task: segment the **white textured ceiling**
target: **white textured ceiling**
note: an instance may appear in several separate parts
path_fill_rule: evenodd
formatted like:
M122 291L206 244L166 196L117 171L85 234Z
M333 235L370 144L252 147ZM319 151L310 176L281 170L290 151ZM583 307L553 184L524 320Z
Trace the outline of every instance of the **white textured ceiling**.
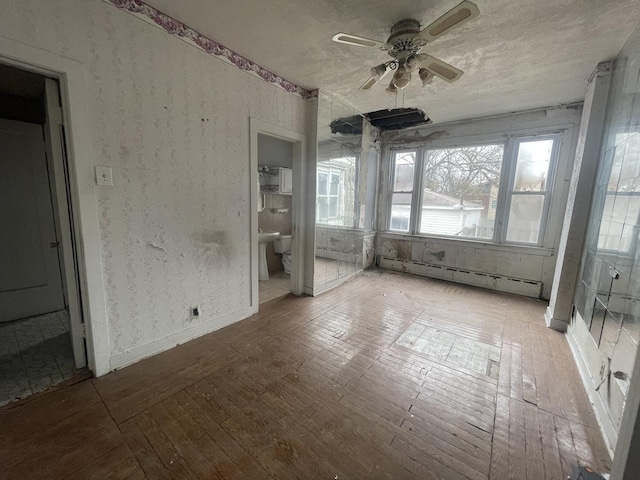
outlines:
M428 45L421 50L464 70L465 74L457 82L450 84L438 79L424 89L416 79L397 97L384 92L385 85L379 84L368 92L357 89L368 77L370 68L388 59L383 51L333 43L330 36L338 32L347 32L385 41L394 22L413 17L425 26L459 3L459 0L148 0L149 4L275 73L307 89L322 89L363 112L403 106L421 108L437 123L568 103L582 100L589 75L599 62L613 59L640 18L640 0L474 0L480 10L480 16Z

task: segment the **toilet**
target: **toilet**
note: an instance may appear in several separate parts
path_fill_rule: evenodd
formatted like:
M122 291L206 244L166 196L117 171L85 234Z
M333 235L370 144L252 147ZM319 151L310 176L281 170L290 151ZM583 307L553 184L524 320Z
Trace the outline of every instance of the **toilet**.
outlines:
M281 236L274 241L274 252L282 254L282 262L284 269L285 273L291 274L291 255L292 235L279 235Z

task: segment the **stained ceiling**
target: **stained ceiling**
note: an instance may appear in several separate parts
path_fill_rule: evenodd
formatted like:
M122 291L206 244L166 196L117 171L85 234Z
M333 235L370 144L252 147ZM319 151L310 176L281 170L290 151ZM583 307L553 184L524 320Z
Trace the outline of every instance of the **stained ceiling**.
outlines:
M146 0L149 4L275 73L307 89L323 89L362 112L398 107L420 108L436 123L446 122L581 101L584 96L586 81L598 62L613 59L640 18L640 0L473 0L480 9L480 16L427 45L422 50L464 71L462 79L450 84L438 79L424 89L417 78L395 96L384 92L386 81L365 92L357 89L369 76L370 68L390 58L384 51L333 43L330 36L340 31L385 41L393 23L406 18L414 18L425 26L458 4L461 0L215 0Z

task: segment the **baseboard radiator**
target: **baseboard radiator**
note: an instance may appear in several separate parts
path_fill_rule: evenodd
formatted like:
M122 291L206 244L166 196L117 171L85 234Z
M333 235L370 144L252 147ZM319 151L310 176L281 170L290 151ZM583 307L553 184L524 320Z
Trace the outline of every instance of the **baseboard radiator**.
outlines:
M472 271L454 267L398 260L378 255L377 260L377 265L382 268L432 278L440 279L462 284L481 287L540 299L543 285L541 281L534 281L503 276L490 273Z

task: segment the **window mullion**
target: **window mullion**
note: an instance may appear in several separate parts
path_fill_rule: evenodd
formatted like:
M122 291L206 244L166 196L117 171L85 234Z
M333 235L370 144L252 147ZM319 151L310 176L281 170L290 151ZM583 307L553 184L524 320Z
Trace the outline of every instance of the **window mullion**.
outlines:
M544 245L544 238L546 234L549 218L549 212L551 205L552 194L557 180L557 172L559 152L561 145L561 140L560 135L551 135L553 143L549 168L547 175L547 181L545 184L545 195L541 225L540 226L538 242L539 245Z
M425 149L421 148L416 150L416 166L414 172L414 181L413 186L410 225L410 233L415 235L419 233L421 213L422 189L424 170L424 161Z
M513 138L508 138L505 145L500 186L498 196L498 202L496 215L497 219L494 232L494 242L503 243L506 241L506 235L508 219L508 214L511 201L511 195L515 178L515 168L514 163L516 156L517 141L516 143ZM508 181L501 181L505 179Z

